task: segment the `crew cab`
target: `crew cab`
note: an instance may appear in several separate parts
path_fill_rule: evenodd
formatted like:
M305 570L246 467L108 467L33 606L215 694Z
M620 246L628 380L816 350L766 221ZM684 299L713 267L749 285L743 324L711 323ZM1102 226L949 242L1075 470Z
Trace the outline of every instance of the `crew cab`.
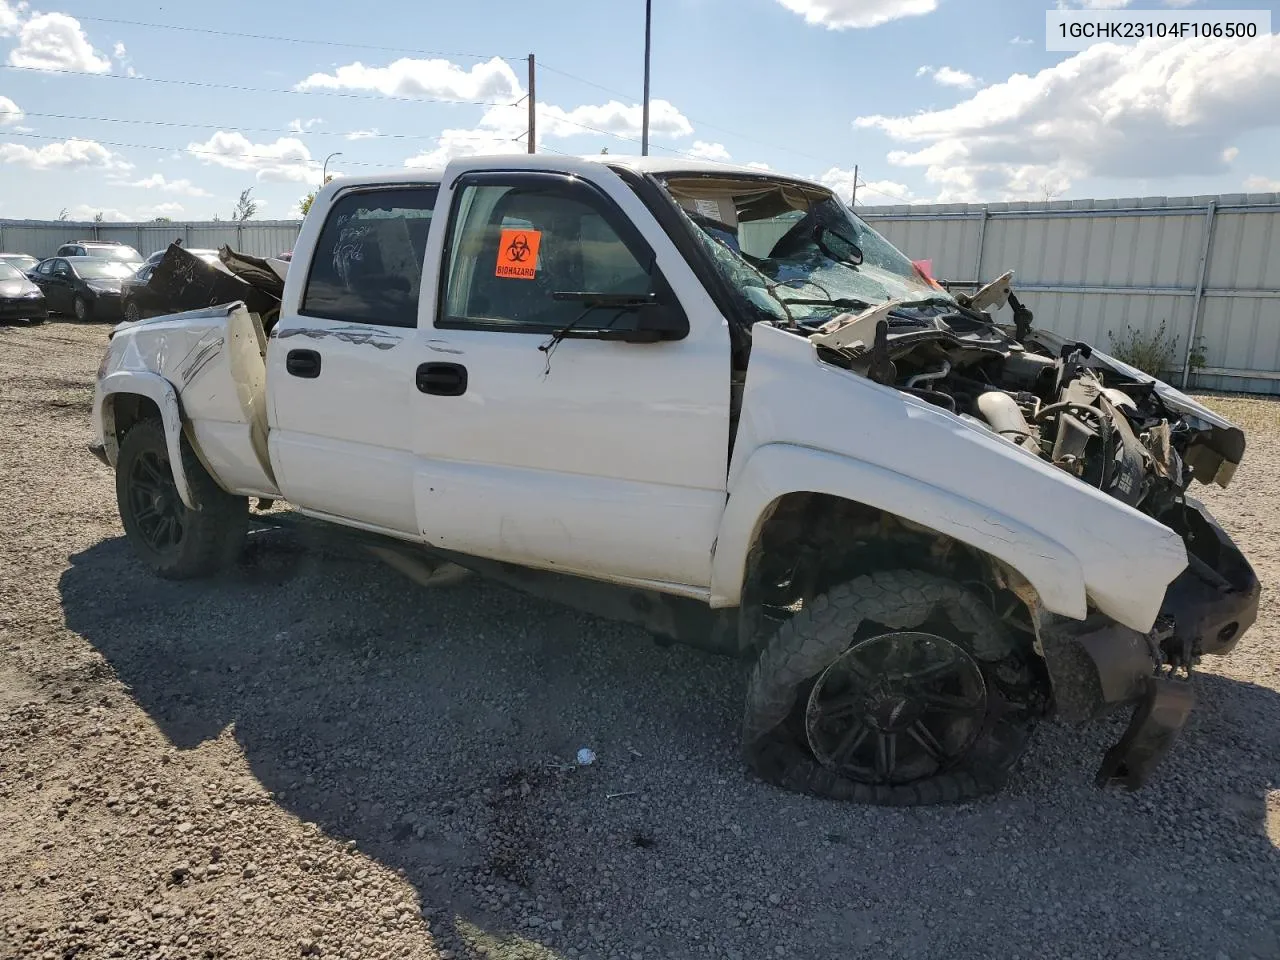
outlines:
M322 524L357 538L402 570L429 584L464 569L674 638L753 659L743 726L744 757L758 775L781 786L863 803L916 804L961 800L999 789L1043 716L1081 722L1132 707L1130 726L1099 768L1098 782L1139 786L1173 742L1193 703L1191 669L1202 654L1227 654L1257 615L1258 579L1228 536L1186 491L1192 480L1226 486L1245 451L1241 430L1180 392L1081 344L1037 330L1006 273L972 296L951 295L819 183L719 164L620 157L506 156L455 161L442 171L340 179L322 188L301 228L275 315L234 303L117 325L99 371L93 408L94 450L114 470L121 520L138 556L162 577L211 575L237 558L249 522ZM279 499L290 511L260 512Z

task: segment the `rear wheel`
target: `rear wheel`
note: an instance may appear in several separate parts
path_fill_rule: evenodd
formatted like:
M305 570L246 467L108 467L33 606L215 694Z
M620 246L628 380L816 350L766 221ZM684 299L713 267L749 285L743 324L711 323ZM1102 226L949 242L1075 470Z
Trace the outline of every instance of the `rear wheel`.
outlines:
M985 605L957 583L918 571L898 570L861 577L831 589L782 626L761 654L750 679L744 728L744 746L748 762L761 777L783 787L833 798L888 805L919 805L970 799L999 789L1025 748L1043 698L1043 682L1029 651L1008 633Z
M73 313L76 319L80 321L86 321L90 319L92 315L92 309L90 303L78 294L73 301Z
M142 319L140 309L136 301L130 299L125 302L123 309L123 317L126 322L136 322Z
M116 467L116 491L119 511L128 539L142 562L159 576L171 579L186 579L211 575L232 564L239 554L247 529L247 499L226 493L212 479L183 437L181 444L184 470L201 510L193 511L184 505L174 481L163 426L157 419L142 420L128 430L121 445Z

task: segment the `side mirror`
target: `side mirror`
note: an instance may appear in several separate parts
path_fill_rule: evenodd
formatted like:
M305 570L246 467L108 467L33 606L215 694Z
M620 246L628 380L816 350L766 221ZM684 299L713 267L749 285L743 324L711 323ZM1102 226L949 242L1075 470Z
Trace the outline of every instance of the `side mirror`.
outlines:
M618 339L630 343L646 343L684 339L689 333L689 323L683 312L664 303L655 302L637 311L634 324L628 329L620 330Z

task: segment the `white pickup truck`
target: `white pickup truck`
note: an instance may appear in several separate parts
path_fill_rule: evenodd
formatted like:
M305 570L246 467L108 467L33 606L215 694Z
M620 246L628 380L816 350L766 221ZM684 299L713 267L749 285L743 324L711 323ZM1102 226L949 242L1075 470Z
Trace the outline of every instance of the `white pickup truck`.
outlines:
M322 189L306 218L269 328L239 303L118 325L98 373L93 414L96 454L114 469L122 524L140 559L162 577L199 577L235 561L250 521L336 524L420 579L459 567L678 639L753 658L743 732L746 760L761 777L785 787L866 803L923 804L968 798L1000 788L1042 716L1083 722L1120 707L1133 707L1131 726L1103 761L1097 780L1138 787L1175 738L1192 703L1190 673L1200 654L1226 654L1256 618L1259 583L1239 549L1186 491L1192 480L1226 486L1245 451L1242 431L1183 394L1084 345L1034 329L1006 274L972 297L949 294L821 185L748 168L650 159L506 156L455 161L444 170L336 180ZM293 509L262 514L263 502L281 499ZM1008 303L1013 323L993 319Z

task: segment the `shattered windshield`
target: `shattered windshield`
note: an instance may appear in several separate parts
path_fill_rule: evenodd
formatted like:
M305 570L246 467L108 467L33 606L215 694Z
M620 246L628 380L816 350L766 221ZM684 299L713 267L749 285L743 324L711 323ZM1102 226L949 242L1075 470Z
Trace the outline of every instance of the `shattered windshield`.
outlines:
M791 322L826 320L831 316L894 299L951 301L950 294L926 281L911 261L828 191L818 187L754 177L717 176L669 176L663 184L685 217L686 225L703 244L721 275L763 318Z

